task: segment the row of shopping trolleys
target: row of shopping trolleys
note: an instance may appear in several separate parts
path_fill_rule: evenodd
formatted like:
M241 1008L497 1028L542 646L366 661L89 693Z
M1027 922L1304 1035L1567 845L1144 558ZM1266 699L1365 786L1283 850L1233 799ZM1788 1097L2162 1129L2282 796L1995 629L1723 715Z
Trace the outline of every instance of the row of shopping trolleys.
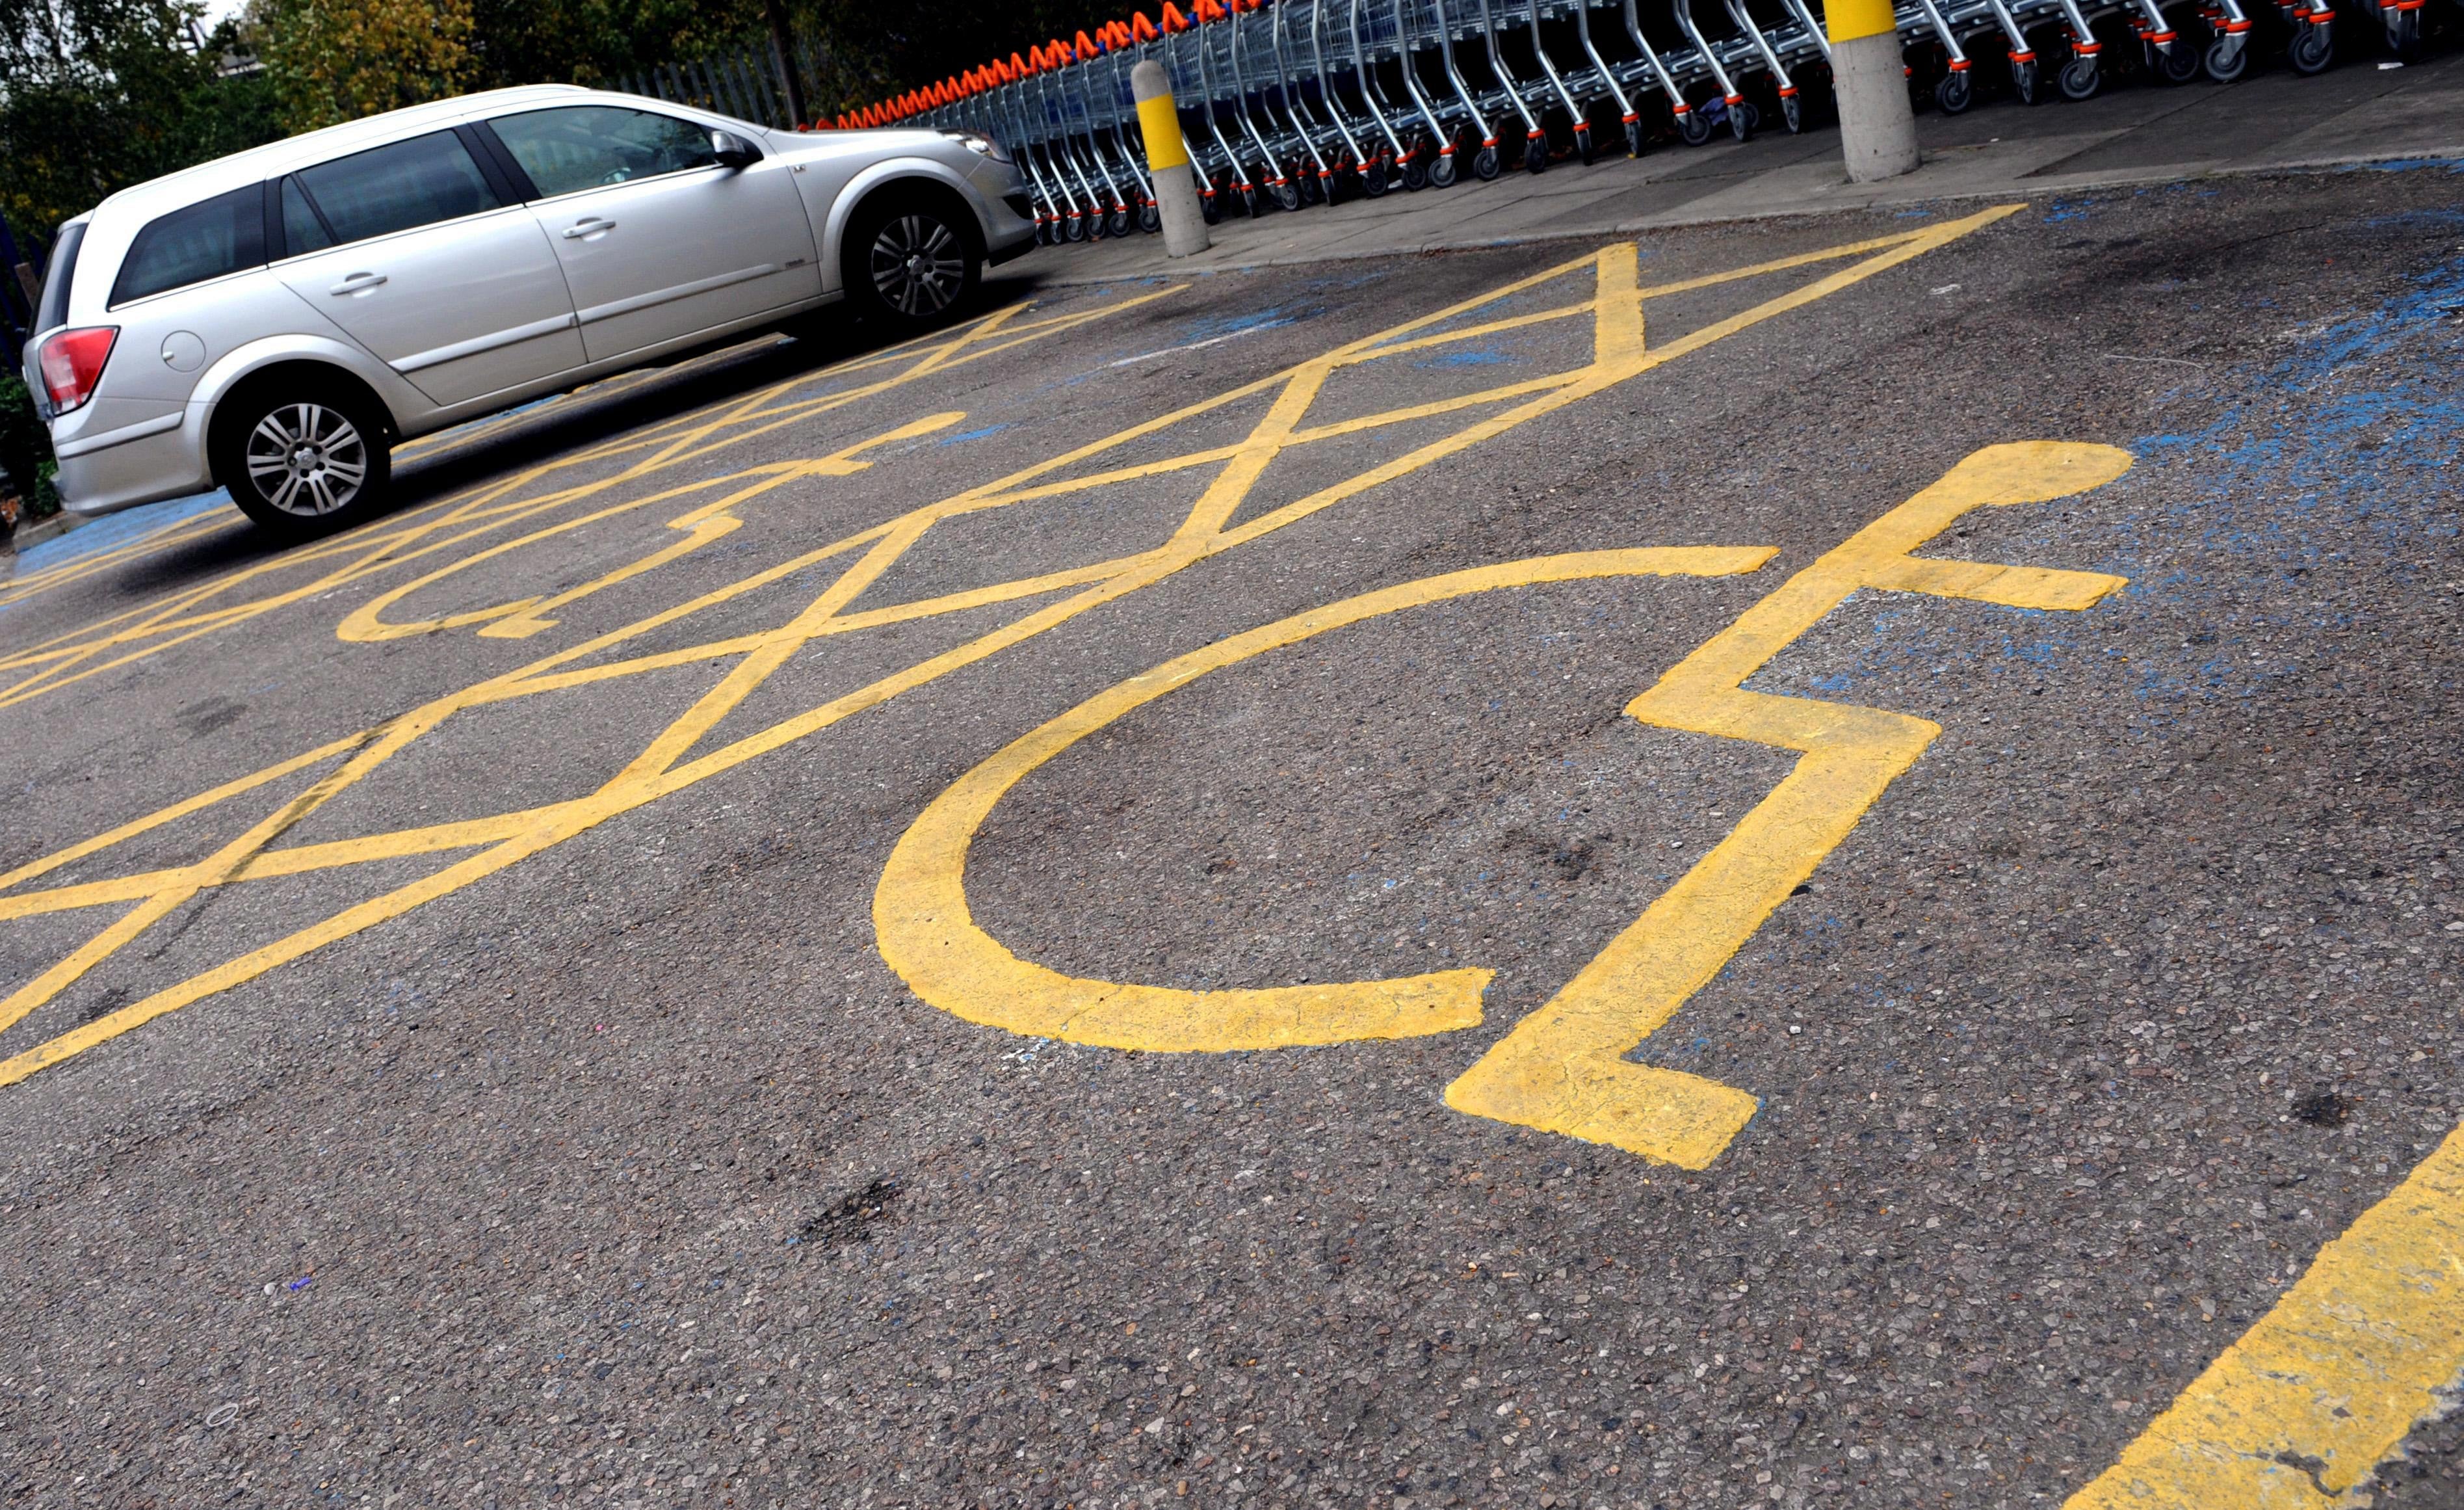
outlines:
M1656 136L1700 146L1725 132L1740 142L1771 122L1801 132L1828 116L1830 44L1817 0L1200 0L1191 15L1167 3L1159 25L1141 15L979 68L898 102L840 119L843 124L915 123L976 131L1002 144L1022 165L1045 238L1074 241L1159 226L1130 71L1147 57L1165 68L1208 218L1432 188L1608 153L1639 154ZM2343 17L2328 0L1897 0L1896 20L1915 92L1947 114L1966 110L1978 97L1978 61L2007 70L2007 92L2022 101L2093 97L2112 74L2139 67L2167 83L2240 78L2261 50L2301 74L2318 74L2334 60L2338 28L2376 22L2399 57L2419 50L2424 0L2347 0Z

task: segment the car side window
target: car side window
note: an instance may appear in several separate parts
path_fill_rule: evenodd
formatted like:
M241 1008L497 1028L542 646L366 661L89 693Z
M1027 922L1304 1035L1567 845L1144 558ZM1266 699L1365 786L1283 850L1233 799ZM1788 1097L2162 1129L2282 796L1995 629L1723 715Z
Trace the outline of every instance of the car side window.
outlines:
M309 220L331 233L331 244L343 244L498 209L501 203L461 140L450 130L409 139L300 170L295 177L306 192L302 209L314 209ZM286 238L295 225L285 197ZM288 250L308 250L296 242Z
M324 224L295 175L282 180L279 189L279 204L286 255L297 255L333 246L336 238Z
M711 166L715 152L710 128L656 113L613 106L588 105L539 110L493 119L488 123L543 198Z
M266 264L264 192L261 183L211 198L158 217L139 231L121 265L108 301L111 306Z

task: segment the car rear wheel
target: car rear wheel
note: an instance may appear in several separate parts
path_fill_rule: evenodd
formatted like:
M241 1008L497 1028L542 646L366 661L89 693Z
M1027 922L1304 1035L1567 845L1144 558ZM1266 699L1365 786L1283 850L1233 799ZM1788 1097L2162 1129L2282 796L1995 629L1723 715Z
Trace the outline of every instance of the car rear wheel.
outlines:
M845 278L849 300L860 318L892 328L922 329L936 324L964 303L979 285L982 260L972 227L955 204L936 194L882 197L860 206L847 230Z
M244 512L260 525L284 538L307 538L356 523L382 511L390 481L388 431L372 404L353 393L294 382L248 389L225 401L225 417L217 428L213 473Z

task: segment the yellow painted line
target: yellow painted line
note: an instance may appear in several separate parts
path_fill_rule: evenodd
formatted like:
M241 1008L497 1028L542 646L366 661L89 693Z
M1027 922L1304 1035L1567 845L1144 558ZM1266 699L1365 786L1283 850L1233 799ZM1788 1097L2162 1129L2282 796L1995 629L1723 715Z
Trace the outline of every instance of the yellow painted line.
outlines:
M2119 477L2129 457L2112 448L2037 443L1988 448L1808 567L1682 663L1628 710L1646 722L1783 744L1808 757L1735 831L1560 991L1447 1090L1456 1109L1608 1144L1691 1168L1707 1165L1754 1113L1754 1097L1715 1082L1622 1059L1724 965L1940 730L1923 719L1741 691L1742 680L1861 587L1924 591L1954 587L1959 596L2034 608L2084 608L2123 585L2102 574L1914 560L1908 555L1973 508L2062 498ZM1585 553L1474 569L1381 590L1225 639L1114 687L1006 746L967 773L926 809L895 847L875 893L874 922L883 958L923 1000L968 1020L1028 1034L1129 1050L1214 1052L1438 1033L1476 1024L1488 970L1469 968L1393 979L1202 992L1062 974L1017 957L975 922L964 897L964 863L975 833L1015 784L1089 735L1206 673L1349 624L1448 597L1543 581L1649 572L1712 575L1751 569L1773 554L1770 547ZM1614 312L1632 307L1609 295L1601 307L1603 350L1627 362L1640 357L1639 335ZM1289 411L1261 421L1260 435L1289 430Z
M0 876L0 891L10 888L157 829L357 748L367 736L357 735L323 745L174 804L145 817L120 826Z
M2420 1423L2444 1411L2441 1394L2464 1375L2464 1130L2453 1131L2405 1181L2321 1251L2303 1277L2131 1444L2115 1465L2066 1501L2066 1510L2319 1510L2366 1502L2353 1494Z
M1645 350L1633 247L1611 247L1476 297L1049 458L430 701L321 752L342 764L196 864L151 873L142 896L117 889L135 907L6 1003L11 1016L24 1017L202 891L263 874L302 874L484 844L426 877L368 899L0 1062L0 1084L12 1083L96 1045L441 897L607 821L787 745L1313 512L1429 465L1705 344L1870 277L2013 211L2003 207L1894 240L1881 253L1657 349ZM1588 272L1593 279L1594 358L1521 403L1263 517L1225 528L1275 457L1300 443L1309 406L1331 374L1375 344L1407 338L1526 289ZM526 812L378 833L280 850L284 833L458 712L523 696L565 696L654 667L734 660L716 683L592 793ZM1161 545L1116 559L907 604L857 607L939 522L1018 501L1064 473L1253 395L1270 395L1265 415L1231 449L1205 447L1223 470ZM428 508L373 540L305 553L327 567L323 581L350 581L448 548L436 536L457 532L472 544L490 527L577 502L736 443L728 423L786 423L846 394L777 408L774 389L667 430L651 444L611 442L601 454L641 455L610 478L554 491L553 505L513 496L554 465ZM1066 594L955 647L697 756L693 752L808 642L853 630L1056 593ZM778 629L604 663L597 657L849 549L862 552L808 605ZM993 339L1024 341L1101 316L1100 309L1007 330L986 322L971 340L935 345L875 389L981 356ZM182 596L155 620L204 633L261 611L252 603L197 612L215 588ZM270 769L113 832L123 836L158 827L277 779ZM27 899L38 910L103 903L82 884ZM1169 454L1110 477L1161 476L1187 464ZM1388 424L1452 410L1453 398L1389 411ZM19 872L27 879L66 862L55 855ZM87 856L108 846L108 837L74 848Z
M2107 447L2039 442L1988 447L1799 572L1671 670L1625 710L1644 724L1771 744L1802 752L1800 763L1708 853L1550 1000L1523 1020L1445 1092L1455 1109L1609 1144L1689 1169L1716 1159L1756 1111L1755 1097L1701 1077L1624 1058L1713 978L1794 887L1804 881L1941 730L1928 721L1881 710L1741 691L1742 681L1861 588L1933 591L1908 556L1972 509L2054 500L2103 484L2128 468L2128 454ZM2121 577L1960 563L1921 563L1966 588L1958 595L2031 609L2081 609L2125 585Z
M942 430L965 417L961 411L947 411L898 426L820 458L764 464L729 476L682 485L562 521L468 556L376 596L345 616L336 632L345 642L368 642L423 634L479 624L482 636L526 638L555 625L543 615L690 554L736 530L742 523L731 511L785 483L806 477L854 475L872 464L856 458L863 451ZM577 587L547 597L533 597L417 622L387 622L383 614L405 598L470 568L580 528L684 495L749 478L754 480L720 499L668 522L668 528L685 532L688 538Z
M47 591L99 575L122 566L240 525L245 520L234 508L227 512L220 510L180 521L150 532L122 546L13 577L0 585L0 608L11 607Z
M471 521L479 534L614 489L658 468L696 461L760 435L895 389L919 379L1054 336L1180 292L1185 285L1171 285L1089 309L1026 321L1023 305L1007 306L975 322L685 416L640 435L580 452L383 523L233 571L178 595L166 608L114 615L67 639L30 653L0 655L0 671L40 666L34 675L0 687L0 709L159 655L163 651L329 591L454 544L460 537L410 549L419 540ZM650 456L609 477L491 512L487 505L540 478L647 449ZM343 564L306 585L201 615L186 614L186 609L311 563L339 560ZM834 381L842 372L905 363L886 378L774 409L778 396L810 381Z
M1769 548L1671 547L1564 554L1450 573L1375 591L1221 640L1115 686L1019 739L968 772L931 804L897 842L876 889L872 914L882 957L921 999L964 1019L1019 1033L1124 1049L1176 1052L1214 1052L1422 1035L1476 1025L1490 969L1466 968L1388 979L1206 992L1068 976L1019 959L973 922L962 875L974 834L1019 781L1093 732L1206 674L1344 627L1422 605L1501 588L1594 578L1642 575L1719 576L1753 570L1775 553Z
M0 921L143 899L179 883L186 867L171 868L0 898ZM502 842L549 819L561 805L550 806L397 832L384 835L385 857L395 858ZM231 869L217 884L287 877L368 861L371 857L366 840L351 839L260 851Z

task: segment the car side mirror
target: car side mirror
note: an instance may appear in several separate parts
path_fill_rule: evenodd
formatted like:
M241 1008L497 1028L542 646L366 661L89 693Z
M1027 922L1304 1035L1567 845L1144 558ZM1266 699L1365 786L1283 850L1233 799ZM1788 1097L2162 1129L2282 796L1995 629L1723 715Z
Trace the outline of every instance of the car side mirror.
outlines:
M711 136L714 161L720 166L733 169L742 169L760 160L760 153L741 138L726 131L713 130Z

